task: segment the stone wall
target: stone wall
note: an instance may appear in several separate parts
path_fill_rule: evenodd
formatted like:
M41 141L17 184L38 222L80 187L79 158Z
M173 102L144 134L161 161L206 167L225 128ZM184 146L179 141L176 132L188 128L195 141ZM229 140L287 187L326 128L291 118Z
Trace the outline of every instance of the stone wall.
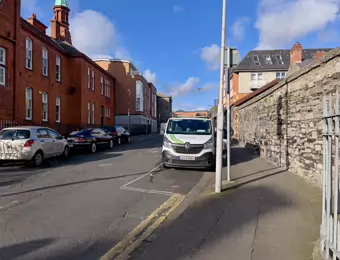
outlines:
M289 170L307 178L312 182L321 185L322 179L323 144L322 137L322 119L323 95L326 93L335 93L340 84L340 48L331 51L326 56L312 64L292 74L285 79L274 86L243 103L235 107L235 114L237 126L235 126L235 135L241 144L253 143L255 139L259 142L262 156L277 165L285 167Z

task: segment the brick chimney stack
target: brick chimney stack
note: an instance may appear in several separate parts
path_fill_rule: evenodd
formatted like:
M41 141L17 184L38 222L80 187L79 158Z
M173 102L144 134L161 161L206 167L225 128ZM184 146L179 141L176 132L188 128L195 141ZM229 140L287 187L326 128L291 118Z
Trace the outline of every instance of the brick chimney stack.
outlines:
M326 53L323 51L319 51L314 55L314 59L316 60L321 58L324 57Z
M42 22L37 19L36 14L33 13L31 17L27 18L27 21L37 29L44 34L46 34L46 32L47 26L42 23Z
M51 22L51 37L57 40L62 40L66 41L71 44L72 44L70 31L69 28L69 14L70 10L68 6L67 0L56 0L53 8L54 12L54 18Z
M302 61L302 54L303 46L298 42L296 42L292 48L290 52L290 66L291 66L297 63L301 63Z

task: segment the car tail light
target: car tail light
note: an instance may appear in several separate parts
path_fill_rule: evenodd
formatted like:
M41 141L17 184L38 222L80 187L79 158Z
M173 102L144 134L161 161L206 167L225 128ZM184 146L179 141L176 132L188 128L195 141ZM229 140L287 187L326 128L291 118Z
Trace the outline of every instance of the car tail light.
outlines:
M116 136L117 134L117 132L112 132L112 135Z
M32 140L25 141L27 142L24 144L24 147L32 147L33 143L34 145L34 140L30 139Z
M85 140L85 138L78 138L74 141L79 142L84 142Z

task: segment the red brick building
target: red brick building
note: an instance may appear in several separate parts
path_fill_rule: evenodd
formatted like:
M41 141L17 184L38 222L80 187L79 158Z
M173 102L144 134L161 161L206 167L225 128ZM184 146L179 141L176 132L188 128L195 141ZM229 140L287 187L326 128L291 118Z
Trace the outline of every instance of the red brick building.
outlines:
M60 131L68 127L84 127L90 125L114 125L114 96L115 78L72 45L68 22L70 10L66 1L56 0L54 8L54 16L51 22L51 37L46 34L47 26L40 22L34 14L26 20L20 17L20 0L5 0L0 5L0 120L14 120L21 123L40 125L48 125Z
M117 98L115 112L116 110L115 122L118 124L128 128L130 125L130 132L143 132L146 128L153 132L157 132L157 105L156 88L152 83L148 83L147 81L138 70L131 61L116 59L99 59L95 62L110 74L116 78L116 83L115 94Z

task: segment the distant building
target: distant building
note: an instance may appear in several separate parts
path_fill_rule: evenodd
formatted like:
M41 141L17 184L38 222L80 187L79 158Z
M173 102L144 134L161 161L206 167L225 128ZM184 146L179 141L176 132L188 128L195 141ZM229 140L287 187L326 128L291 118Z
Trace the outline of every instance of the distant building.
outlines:
M173 112L173 116L179 116L183 117L188 116L186 117L201 116L207 116L207 118L210 114L210 112L206 110L194 111L180 111L182 110Z
M116 78L116 82L115 95L116 93L115 120L116 124L128 128L130 127L129 131L134 134L141 133L145 133L145 131L157 132L157 113L156 88L153 84L148 82L138 70L131 61L119 59L98 59L94 61L103 69Z
M218 98L214 99L214 106L217 106L218 104Z
M171 116L172 110L172 97L170 96L168 96L160 92L158 92L157 95L157 110L158 122L158 126L162 123L166 123L170 116Z
M280 80L285 79L289 70L295 70L303 67L322 55L332 50L331 48L303 49L303 46L299 43L295 43L292 49L270 50L251 50L236 67L232 69L230 81L230 90L231 104L232 104L256 90L276 79ZM228 95L226 95L226 100L228 99Z

